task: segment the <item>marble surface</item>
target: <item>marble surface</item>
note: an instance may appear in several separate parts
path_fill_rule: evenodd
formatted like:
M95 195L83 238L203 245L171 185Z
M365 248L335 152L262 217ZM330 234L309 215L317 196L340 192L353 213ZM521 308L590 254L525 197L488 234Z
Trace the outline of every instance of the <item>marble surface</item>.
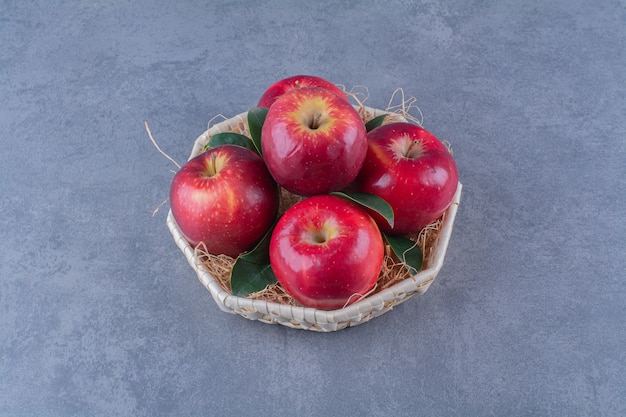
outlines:
M311 2L265 1L0 1L0 416L182 416L186 415L399 416L490 416L626 416L626 21L624 1L325 1ZM233 116L253 106L265 87L282 77L302 73L315 74L347 87L367 86L369 107L385 107L399 86L422 110L425 127L452 145L465 188L443 270L429 290L366 324L326 335L258 323L220 311L176 247L165 224L167 204L153 216L152 211L166 199L175 166L154 149L143 126L146 120L162 149L178 162L186 160L194 141L215 115Z

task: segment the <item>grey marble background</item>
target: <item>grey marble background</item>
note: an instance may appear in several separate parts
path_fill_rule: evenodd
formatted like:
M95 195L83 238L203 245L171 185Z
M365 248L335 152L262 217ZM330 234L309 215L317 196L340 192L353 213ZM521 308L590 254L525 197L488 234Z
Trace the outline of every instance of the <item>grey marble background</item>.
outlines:
M527 1L125 1L0 1L0 415L5 416L353 416L626 416L626 6L623 0ZM278 79L301 73L316 74L348 87L368 86L371 107L386 107L395 88L402 87L424 113L424 126L452 144L465 189L443 271L428 291L371 322L331 334L319 334L263 324L221 312L173 242L165 224L167 205L153 217L151 212L166 198L175 167L152 146L142 124L147 120L159 145L178 162L187 159L193 142L214 115L233 116L253 106L266 87Z

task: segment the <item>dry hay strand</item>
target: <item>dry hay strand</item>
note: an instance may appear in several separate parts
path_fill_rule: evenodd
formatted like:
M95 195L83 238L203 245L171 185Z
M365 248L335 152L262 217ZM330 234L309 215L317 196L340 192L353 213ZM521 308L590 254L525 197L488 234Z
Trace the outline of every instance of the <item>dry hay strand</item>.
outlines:
M413 122L419 126L423 125L424 116L420 108L416 105L417 99L412 96L406 99L404 91L402 88L397 88L392 94L392 95L385 110L390 113L395 114L402 117L408 121ZM400 103L394 105L397 95L400 99ZM416 116L412 115L413 111L417 112Z
M144 120L144 125L147 133L153 145L161 155L162 155L167 159L176 165L179 171L181 167L179 163L162 150L154 138L150 129L148 122ZM162 206L169 202L169 198L167 198L156 207L152 212L153 218L158 212ZM176 171L171 171L174 172Z
M269 285L264 289L258 292L250 294L245 297L251 299L293 306L300 306L300 304L290 295L285 291L279 283Z
M210 275L213 276L220 286L225 290L230 292L230 274L236 259L224 254L215 255L208 252L203 241L194 249L194 256L198 264L204 266Z
M386 124L402 121L409 121L421 126L423 125L424 116L421 110L416 104L417 98L413 96L406 98L403 88L397 88L392 94L385 109L388 114L383 123ZM367 86L358 85L349 90L342 85L338 85L347 97L353 100L355 104L358 108L358 112L364 122L367 123L375 117L374 113L366 109L365 103L369 97L369 91Z

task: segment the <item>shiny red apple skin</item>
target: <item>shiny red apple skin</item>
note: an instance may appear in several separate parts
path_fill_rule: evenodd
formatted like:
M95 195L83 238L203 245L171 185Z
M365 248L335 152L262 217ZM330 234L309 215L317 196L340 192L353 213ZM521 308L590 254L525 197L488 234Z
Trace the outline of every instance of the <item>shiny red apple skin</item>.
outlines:
M390 227L389 223L376 213L371 213L382 231L399 235L413 235L419 233L423 228L437 219L449 206L457 189L458 173L456 163L446 146L430 132L412 123L397 122L381 126L368 133L368 150L365 163L355 182L358 191L378 195L390 204L394 212L394 227Z
M336 94L320 88L302 88L289 91L280 97L269 110L262 129L262 152L268 168L273 177L282 187L295 194L308 196L342 190L355 179L363 164L367 151L367 133L363 122L358 113L351 105ZM319 115L319 125L314 127L313 119Z
M278 221L270 240L270 262L277 279L288 294L305 306L328 310L341 308L352 303L372 289L376 282L383 262L384 247L381 233L374 221L365 210L339 197L332 195L320 195L305 199L289 208Z
M223 145L209 150L189 160L174 176L170 190L170 204L172 213L180 230L190 244L195 247L203 241L208 252L215 255L225 254L234 258L244 251L250 249L269 229L276 219L278 208L278 187L267 170L261 157L252 151L235 145ZM216 165L219 172L212 175L212 170Z
M348 102L348 99L344 92L338 87L336 85L325 79L317 76L307 75L296 75L278 81L267 88L267 89L261 97L257 105L259 107L270 108L273 103L281 96L287 92L293 89L311 87L317 87L326 89L338 95Z

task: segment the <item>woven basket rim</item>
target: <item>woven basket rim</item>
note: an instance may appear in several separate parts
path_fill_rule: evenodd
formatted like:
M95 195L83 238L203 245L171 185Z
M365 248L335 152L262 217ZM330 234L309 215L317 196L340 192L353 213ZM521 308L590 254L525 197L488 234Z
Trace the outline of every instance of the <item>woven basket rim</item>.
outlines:
M383 313L416 294L423 294L433 282L441 269L451 236L458 207L460 203L462 184L458 182L457 189L451 204L444 214L432 252L428 267L399 282L343 308L331 310L323 310L311 307L289 305L268 301L236 296L224 289L196 255L194 248L189 244L178 227L170 209L166 222L176 244L183 253L200 281L208 290L221 310L268 323L276 323L291 327L323 332L336 330L363 323ZM189 160L200 152L210 136L223 131L237 131L241 134L247 128L246 111L209 128L195 140ZM360 110L374 116L381 114L391 114L385 111L359 105Z

